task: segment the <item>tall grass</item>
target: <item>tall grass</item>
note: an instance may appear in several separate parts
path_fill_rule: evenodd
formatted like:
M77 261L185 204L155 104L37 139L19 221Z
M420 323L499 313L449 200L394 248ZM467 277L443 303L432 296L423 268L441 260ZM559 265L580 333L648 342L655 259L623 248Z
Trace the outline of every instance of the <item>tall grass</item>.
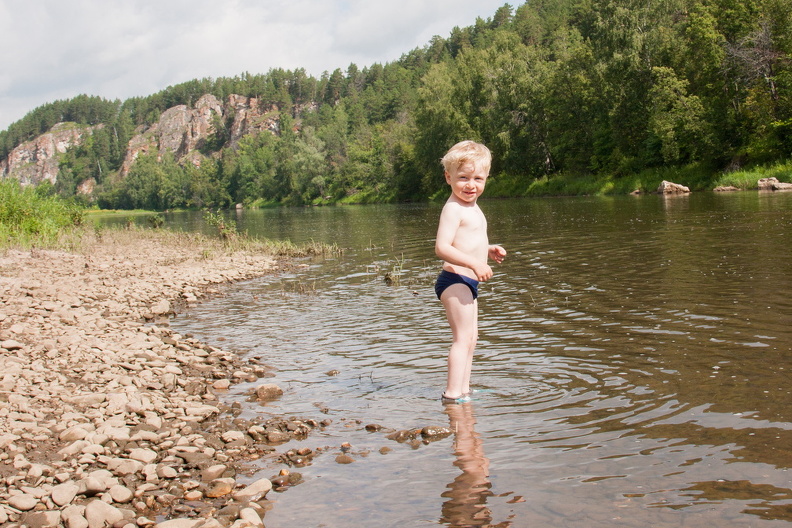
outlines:
M66 244L76 230L84 223L84 208L65 201L57 196L46 194L47 185L39 188L22 187L18 181L13 179L0 180L0 249L7 249L11 247L29 248L34 247L51 247Z
M132 225L116 228L89 227L84 225L85 209L42 191L48 188L22 187L16 179L0 180L0 250L36 248L78 250L93 243L109 243L111 239L123 244L124 239L130 243L136 239L167 239L168 244L193 247L196 253L233 253L239 251L262 253L278 257L337 256L343 252L337 245L314 242L298 245L285 241L260 240L237 232L236 227L226 223L213 224L218 228L219 237L215 238L202 235L173 232L161 228L159 219L149 223L153 229L138 228ZM217 213L211 216L215 220L222 218Z
M781 182L792 183L792 161L787 161L774 164L767 166L755 167L751 169L735 171L722 174L715 182L716 186L733 186L744 190L755 189L759 179L774 177Z
M261 252L281 257L332 256L338 256L344 252L335 244L329 244L313 241L301 245L297 245L289 241L275 241L264 239L257 239L239 232L235 223L228 220L218 212L205 211L204 217L205 222L216 229L219 237L228 249Z

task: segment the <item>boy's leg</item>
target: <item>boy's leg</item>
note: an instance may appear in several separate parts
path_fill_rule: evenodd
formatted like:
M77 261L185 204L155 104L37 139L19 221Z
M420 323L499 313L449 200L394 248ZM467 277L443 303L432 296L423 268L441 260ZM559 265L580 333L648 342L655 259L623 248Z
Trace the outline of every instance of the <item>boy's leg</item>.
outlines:
M473 335L472 342L470 346L466 363L466 368L462 386L462 393L467 394L471 392L470 386L473 358L478 336L477 323L478 317L477 302L474 298L473 302L474 306L473 315L473 322L472 327Z
M452 331L453 339L448 356L448 375L445 396L452 398L460 397L469 390L473 354L477 338L477 301L473 298L472 293L467 285L461 284L455 284L448 287L441 295L441 300L445 308L448 320Z

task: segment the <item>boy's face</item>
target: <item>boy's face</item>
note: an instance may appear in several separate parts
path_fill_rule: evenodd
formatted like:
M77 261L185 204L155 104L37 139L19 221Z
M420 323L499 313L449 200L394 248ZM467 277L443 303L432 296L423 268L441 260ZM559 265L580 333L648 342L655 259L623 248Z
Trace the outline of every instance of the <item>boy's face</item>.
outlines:
M459 200L466 203L475 203L477 199L483 192L489 172L481 164L470 161L462 164L454 171L450 173L447 171L445 175L447 183L451 186L452 194Z

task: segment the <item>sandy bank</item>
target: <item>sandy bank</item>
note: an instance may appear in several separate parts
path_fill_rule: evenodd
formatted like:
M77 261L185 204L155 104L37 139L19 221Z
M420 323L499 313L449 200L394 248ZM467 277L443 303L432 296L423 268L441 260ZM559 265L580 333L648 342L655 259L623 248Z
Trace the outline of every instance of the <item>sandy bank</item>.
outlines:
M243 423L217 397L238 379L250 380L265 375L264 368L224 351L171 331L166 318L180 303L196 302L220 284L247 279L277 270L279 264L269 255L241 250L230 252L218 241L171 233L131 230L90 235L78 251L10 251L0 256L0 523L4 526L128 527L139 526L181 527L260 526L268 506L265 496L272 486L270 479L240 483L240 464L275 451L272 446L307 433L319 424L309 419L270 420L266 423Z

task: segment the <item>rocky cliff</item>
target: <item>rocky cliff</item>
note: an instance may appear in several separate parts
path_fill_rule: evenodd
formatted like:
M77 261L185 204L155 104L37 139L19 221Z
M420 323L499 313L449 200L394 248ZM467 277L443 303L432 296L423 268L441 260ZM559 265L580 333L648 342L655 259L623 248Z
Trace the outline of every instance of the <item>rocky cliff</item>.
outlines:
M201 97L191 108L184 105L175 106L162 113L158 122L148 127L139 127L127 146L125 157L120 169L120 177L126 176L134 163L141 155L156 153L160 160L165 153L170 153L181 163L189 162L199 166L204 157L199 151L215 133L218 125L224 127L224 137L227 146L233 146L245 135L265 131L279 133L279 109L274 105L263 105L258 99L231 94L223 104L216 96L208 94ZM58 175L60 156L70 148L81 145L86 137L93 132L94 127L84 127L71 123L62 123L54 126L49 132L15 148L5 160L0 161L0 178L16 178L24 185L35 185L45 180L55 183Z
M54 184L58 176L60 156L65 153L68 149L82 145L86 138L92 134L93 130L103 125L98 125L94 127L77 125L73 123L62 123L54 125L51 130L33 140L23 143L12 150L8 157L0 162L0 178L16 178L24 185L36 185L46 180Z
M130 140L120 172L121 177L126 176L137 158L141 155L156 152L160 160L167 151L173 154L177 161L188 161L199 167L203 158L199 150L211 136L217 132L216 127L219 124L227 128L228 141L226 146L233 146L245 135L266 130L276 134L279 129L278 107L261 105L258 99L231 94L223 105L215 95L207 94L200 98L191 109L184 104L170 108L161 115L159 122L146 129L138 129L136 135Z

